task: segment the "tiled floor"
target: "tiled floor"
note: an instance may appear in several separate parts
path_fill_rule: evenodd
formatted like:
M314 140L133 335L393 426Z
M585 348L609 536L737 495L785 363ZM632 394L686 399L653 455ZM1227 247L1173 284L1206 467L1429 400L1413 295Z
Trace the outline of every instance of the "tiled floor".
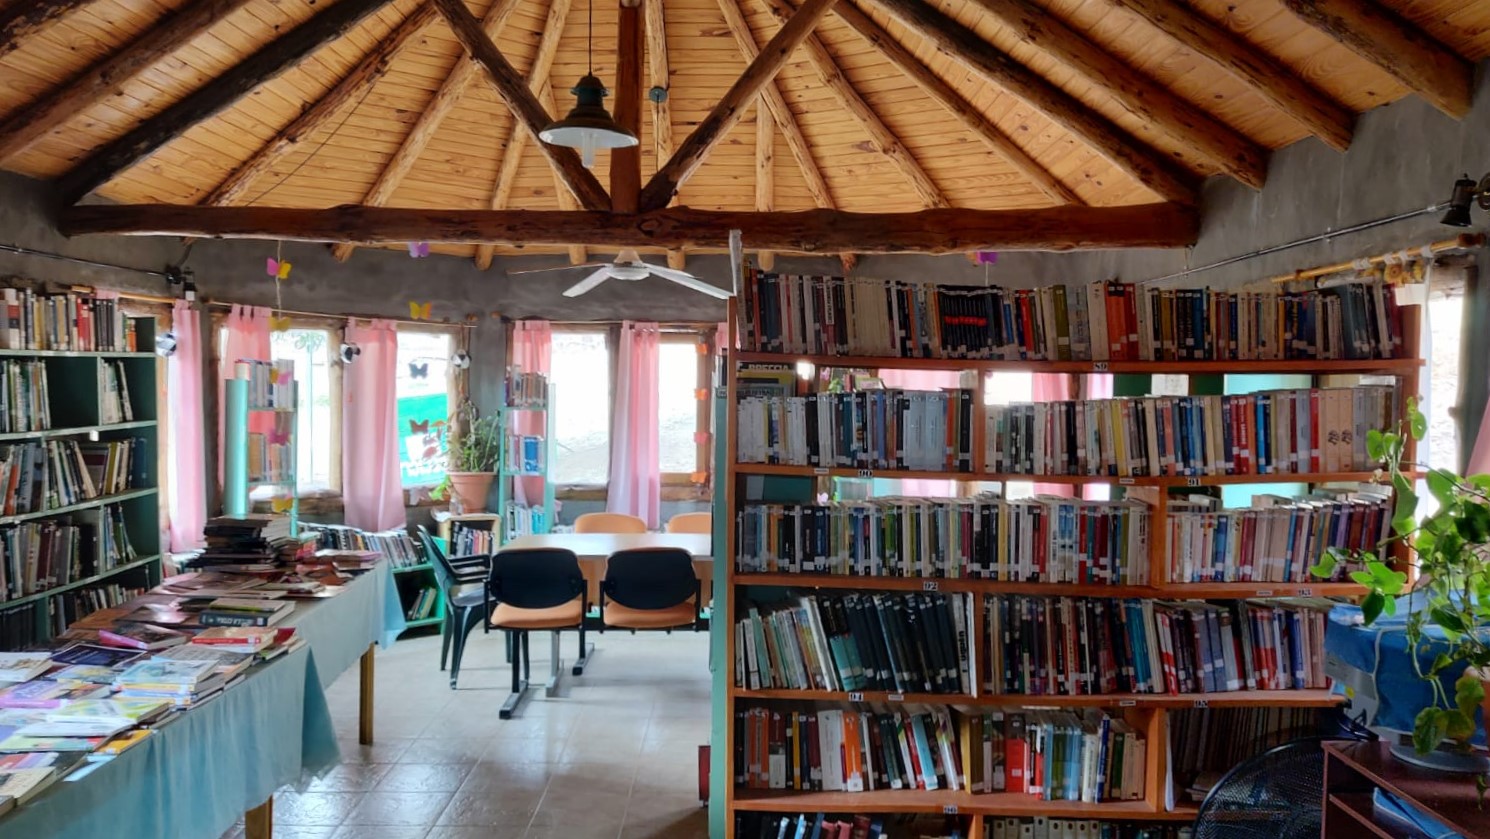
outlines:
M439 637L410 638L377 655L376 745L364 748L357 744L357 671L355 667L333 685L328 694L342 749L342 764L301 792L286 788L275 797L275 837L317 839L705 839L707 814L697 801L697 750L709 735L708 639L705 633L592 635L598 651L583 677L563 676L561 696L546 700L538 687L510 721L500 721L496 714L510 687L499 634L483 636L478 629L471 637L458 691L449 690L447 675L438 671ZM541 682L548 671L548 637L533 635L534 679ZM572 663L576 639L565 634L562 656ZM222 839L242 837L241 825Z

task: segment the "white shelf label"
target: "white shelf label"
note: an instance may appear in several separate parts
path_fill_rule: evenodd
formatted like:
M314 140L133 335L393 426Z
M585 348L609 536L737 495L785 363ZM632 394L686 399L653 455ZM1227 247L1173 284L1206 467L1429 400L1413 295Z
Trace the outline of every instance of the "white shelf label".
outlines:
M861 702L864 700L864 696L862 692L853 691L848 693L848 701L853 702Z
M1136 707L1138 700L1130 699L1119 700L1119 707Z
M1105 361L1097 361L1092 363L1092 372L1101 373L1106 373L1109 369L1109 363Z
M1255 596L1260 597L1272 597L1274 594L1273 590L1257 590Z
M1197 709L1205 709L1209 707L1209 703L1207 699L1195 699L1192 706Z
M1197 487L1201 486L1201 479L1197 477L1187 477L1186 482L1186 487Z
M865 468L866 469L857 469L857 477L862 478L873 478L873 470Z
M727 387L715 387L715 398L727 398L728 392Z
M1314 596L1314 592L1312 588L1306 587L1298 589L1298 596L1303 597L1310 597Z
M1118 480L1119 485L1134 485L1136 482L1135 478L1131 477L1123 477Z
M952 804L948 804L943 806L942 811L943 815L957 815L959 811L958 805Z
M925 592L935 592L939 591L939 581L933 580L923 581L923 586L922 590Z
M892 693L887 695L886 700L889 702L904 702L905 699L904 694L898 693Z
M830 471L828 467L815 467L813 470L814 475L828 475Z

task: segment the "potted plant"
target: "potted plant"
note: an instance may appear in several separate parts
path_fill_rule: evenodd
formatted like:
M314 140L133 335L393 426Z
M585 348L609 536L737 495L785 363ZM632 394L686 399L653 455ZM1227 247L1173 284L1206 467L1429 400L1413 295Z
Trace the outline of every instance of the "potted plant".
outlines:
M447 472L444 480L430 495L434 498L452 497L462 512L483 512L499 466L502 437L500 419L496 416L481 416L472 403L466 402L451 419L447 427L451 429L447 459Z
M1404 473L1404 454L1407 436L1419 441L1426 435L1427 421L1413 399L1408 400L1406 430L1367 432L1368 456L1382 462L1396 494L1388 544L1403 542L1413 548L1418 578L1408 594L1410 607L1404 630L1409 657L1418 676L1431 684L1434 701L1416 715L1412 744L1418 755L1428 755L1443 747L1458 758L1463 771L1475 772L1483 791L1486 760L1473 754L1471 743L1477 729L1475 714L1478 707L1486 724L1490 722L1490 701L1486 700L1490 669L1490 475L1460 476L1445 469L1429 469L1425 484L1439 507L1420 520L1413 476ZM1396 597L1406 589L1407 574L1392 568L1375 554L1331 549L1312 572L1330 579L1340 563L1355 563L1361 567L1348 576L1368 590L1360 606L1366 626L1383 616L1396 614Z

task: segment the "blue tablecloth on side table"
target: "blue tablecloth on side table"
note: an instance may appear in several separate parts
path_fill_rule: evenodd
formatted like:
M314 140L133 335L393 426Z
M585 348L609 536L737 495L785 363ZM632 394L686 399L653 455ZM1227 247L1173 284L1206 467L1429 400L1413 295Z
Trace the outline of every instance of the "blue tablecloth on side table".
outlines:
M373 569L352 582L336 597L320 601L301 602L294 613L285 623L296 627L297 633L312 649L323 687L328 686L357 662L373 642L387 649L407 627L390 563L382 561Z

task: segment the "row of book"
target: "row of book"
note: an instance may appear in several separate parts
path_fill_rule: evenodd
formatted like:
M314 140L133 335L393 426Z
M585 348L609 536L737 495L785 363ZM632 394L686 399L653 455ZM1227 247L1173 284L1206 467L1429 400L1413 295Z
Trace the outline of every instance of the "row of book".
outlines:
M121 361L107 361L99 366L100 424L114 424L134 421L134 417L125 364Z
M964 472L973 471L972 426L975 420L974 391L965 388L940 391L882 390L819 393L802 397L753 397L740 400L737 407L737 460L742 463L767 463L806 466Z
M540 436L511 434L506 437L506 453L503 461L510 472L534 475L546 474L544 438Z
M874 690L955 694L974 693L978 676L976 597L970 594L853 592L839 595L821 593L774 604L751 605L736 625L735 684L751 689L784 689L846 691Z
M1393 503L1384 493L1320 488L1303 500L1271 495L1254 496L1250 509L1217 510L1218 500L1206 496L1170 501L1168 522L1167 561L1171 582L1308 582L1318 579L1310 570L1332 549L1363 551L1385 560ZM1356 568L1341 562L1332 577L1338 580Z
M548 391L547 378L542 372L525 372L518 367L513 366L508 368L505 384L505 404L510 407L525 408L541 408L546 404Z
M72 583L99 572L93 566L94 535L92 526L74 523L67 519L50 519L23 523L14 527L0 529L0 596L0 600L11 600Z
M385 556L395 568L408 567L421 564L425 561L408 532L401 528L385 531L374 532L343 525L316 524L304 523L302 528L317 535L317 547L325 550L348 551L372 551Z
M984 835L991 839L1189 839L1193 834L1190 826L1170 824L1146 824L1130 822L1115 822L1090 819L1062 819L1038 816L1030 818L988 818Z
M145 593L145 588L128 586L117 583L110 583L86 587L66 593L63 597L64 618L69 623L85 617L99 610L118 606Z
M497 534L492 530L467 526L457 522L452 527L450 541L450 557L461 557L492 554L498 546Z
M235 362L234 378L248 381L248 407L252 410L290 411L296 409L296 392L293 360L279 359L272 362L263 360L239 359Z
M1392 289L1380 283L1351 283L1309 291L1230 292L1207 289L1148 288L1115 280L1051 285L1036 289L772 274L751 269L743 280L740 304L740 341L746 351L894 357L1058 361L1083 360L1239 360L1395 358L1402 354L1403 319Z
M110 505L102 508L100 534L101 538L99 567L95 573L101 573L137 559L138 555L132 543L122 509L117 505Z
M745 504L737 514L736 567L742 573L802 573L868 576L966 578L1029 582L1141 585L1148 583L1150 510L1139 501L1091 501L1047 496L1012 501L985 494L974 498L946 499L888 497L821 505Z
M0 330L0 348L7 349L138 352L134 319L126 317L115 300L74 293L41 294L28 289L7 288L0 291L4 307L4 328Z
M1390 428L1398 414L1395 387L1370 385L1351 388L1279 390L1232 396L1167 396L1106 400L1046 402L990 406L985 416L984 468L989 472L1023 474L1135 476L1314 473L1369 470L1378 465L1368 456L1365 443L1368 430Z
M508 540L524 536L550 533L552 529L552 520L548 510L543 505L526 505L514 501L508 503L503 514L503 524Z
M0 359L0 433L14 433L47 430L51 427L48 377L45 363L39 360Z
M1000 595L984 600L982 637L989 639L985 687L992 693L1028 695L1191 694L1245 690L1297 690L1329 688L1331 681L1324 673L1323 637L1330 600L1309 599L1224 602L1176 601Z
M406 608L406 618L410 621L422 620L434 617L438 604L438 591L432 587L424 587L419 590Z
M0 447L0 485L5 491L3 506L5 515L29 514L73 505L98 497L100 493L94 481L95 468L102 462L103 468L97 473L102 478L110 477L107 467L111 446L104 443L81 443L76 440L67 439L30 442Z
M287 437L280 437L273 433L248 432L247 437L247 467L250 484L267 484L286 485L294 479L294 452L293 445Z
M813 817L801 812L795 816L748 812L736 812L734 836L738 839L964 839L968 834L960 820L954 817L919 814L834 814L818 813Z
M1334 716L1334 712L1316 708L1248 707L1244 708L1201 708L1174 710L1168 713L1172 785L1165 795L1168 801L1188 799L1198 804L1229 769L1270 749L1299 738L1318 735L1338 726L1321 725Z
M1142 798L1145 785L1146 741L1126 720L1093 710L1079 712L1029 709L988 709L960 716L963 759L971 792L1023 792L1048 800L1095 802L1103 800L1133 800Z

